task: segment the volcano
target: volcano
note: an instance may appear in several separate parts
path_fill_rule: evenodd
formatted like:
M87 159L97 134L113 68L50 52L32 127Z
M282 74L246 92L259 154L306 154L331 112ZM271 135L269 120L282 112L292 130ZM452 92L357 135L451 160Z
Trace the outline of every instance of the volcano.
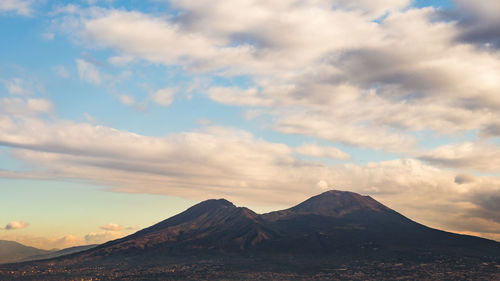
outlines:
M500 253L499 243L494 241L471 236L455 234L430 228L413 221L369 197L350 192L332 190L313 197L291 208L260 215L245 207L237 207L232 203L224 199L213 199L202 202L179 214L129 236L103 244L89 251L81 253L79 258L132 256L161 258L173 256L206 254L215 255L232 254L271 255L275 254L335 256L390 256L395 254L420 256L431 255L479 255Z
M371 197L345 191L332 190L313 197L289 209L263 214L258 214L245 207L238 207L224 199L213 199L201 202L181 213L126 237L106 243L86 251L46 261L22 264L23 271L28 271L49 266L54 273L58 269L78 268L77 272L96 273L89 269L107 265L107 272L120 268L126 273L132 268L154 268L163 274L166 266L174 264L198 264L210 264L210 272L233 270L226 267L231 264L241 271L261 270L267 267L269 271L296 270L297 266L306 263L315 268L320 265L342 264L362 261L371 263L402 262L421 264L427 262L437 262L456 265L466 259L468 263L500 263L500 243L477 237L451 233L431 228L415 222L378 202ZM493 270L500 268L494 265Z

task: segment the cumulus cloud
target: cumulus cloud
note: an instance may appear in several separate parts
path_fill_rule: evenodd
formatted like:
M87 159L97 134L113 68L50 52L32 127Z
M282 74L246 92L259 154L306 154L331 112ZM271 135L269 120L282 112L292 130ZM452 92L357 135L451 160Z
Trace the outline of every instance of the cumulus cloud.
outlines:
M106 242L112 240L118 239L123 237L127 235L126 234L122 232L116 231L105 231L103 232L92 232L86 235L85 236L85 240L87 244L101 244Z
M77 59L76 61L78 73L81 80L92 84L97 85L101 84L102 80L101 75L99 71L95 65L85 60L81 59Z
M121 225L113 223L109 223L105 225L100 227L101 229L111 231L119 231L125 229L125 227Z
M29 0L2 0L0 3L0 12L7 12L12 11L20 15L27 16L31 15L33 11L32 10L32 5L33 1Z
M175 89L169 88L165 88L167 89L162 89L158 90L154 93L151 95L151 99L157 104L161 106L168 106L173 102L175 94Z
M479 1L465 0L457 0L458 8L451 14L451 18L457 20L460 27L461 27L461 31L458 37L461 40L481 45L487 47L500 48L500 20L498 17L498 13L500 13L500 5L498 1L492 0Z
M410 1L401 0L359 1L330 0L265 2L252 0L238 1L217 0L213 1L172 1L172 5L182 11L179 15L165 19L143 13L112 10L103 10L84 19L81 27L85 35L100 46L113 48L126 60L142 59L167 65L181 65L191 76L201 72L225 76L248 75L251 79L249 85L214 85L199 89L215 101L231 105L260 107L276 121L274 128L285 133L312 136L356 146L393 151L414 149L418 142L412 133L430 130L442 134L455 134L483 128L484 136L491 136L499 118L500 101L496 98L500 85L497 78L500 74L500 55L456 40L463 32L463 26L454 21L440 21L435 19L443 12L430 7L421 9L409 8ZM167 105L171 103L170 95L165 94L158 104ZM373 21L383 16L383 20Z
M27 222L21 221L11 221L5 226L5 230L13 230L26 228L29 224Z

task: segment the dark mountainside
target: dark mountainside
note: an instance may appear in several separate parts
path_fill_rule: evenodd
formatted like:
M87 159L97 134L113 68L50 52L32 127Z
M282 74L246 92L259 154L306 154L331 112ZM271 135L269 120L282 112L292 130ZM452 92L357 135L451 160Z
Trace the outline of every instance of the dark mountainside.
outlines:
M182 278L195 276L200 277L239 279L265 277L265 273L273 273L273 279L307 278L311 277L340 278L354 268L371 275L386 271L393 275L379 275L376 279L406 276L397 273L406 272L410 278L432 280L440 276L427 273L440 273L452 270L457 274L462 273L488 280L500 277L500 243L476 237L455 234L429 228L417 223L386 207L370 197L343 191L328 191L288 209L260 215L244 207L237 207L225 199L204 201L173 217L121 239L115 240L83 252L57 258L49 261L15 264L9 267L39 274L50 269L52 273L68 268L74 273L59 276L56 272L51 275L51 279L93 276L98 272L109 278L113 276L130 276L130 280L140 280L150 278ZM431 263L433 268L417 268ZM32 280L25 276L17 280ZM452 269L456 265L464 266L458 269ZM365 275L358 280L370 279ZM456 275L454 279L465 277Z

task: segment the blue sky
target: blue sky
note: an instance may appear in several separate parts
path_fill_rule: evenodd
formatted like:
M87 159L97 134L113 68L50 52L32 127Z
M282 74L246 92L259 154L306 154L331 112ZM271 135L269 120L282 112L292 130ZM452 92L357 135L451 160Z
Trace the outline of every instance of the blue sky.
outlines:
M62 1L10 0L0 5L0 183L0 193L9 203L0 205L0 225L25 221L24 228L0 230L0 239L14 240L38 247L57 248L112 240L171 216L204 199L223 197L261 212L284 208L328 189L343 189L370 195L419 222L452 231L500 239L499 212L488 203L499 199L500 170L498 77L500 70L499 34L483 32L500 25L494 14L500 7L494 0L476 6L472 0L412 1L403 0L351 1L333 0L269 3L254 1ZM442 211L456 215L442 217Z

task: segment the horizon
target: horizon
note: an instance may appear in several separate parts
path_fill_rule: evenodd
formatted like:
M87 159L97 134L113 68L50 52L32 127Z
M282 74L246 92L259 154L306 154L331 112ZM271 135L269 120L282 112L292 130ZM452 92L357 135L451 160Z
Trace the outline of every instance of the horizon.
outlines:
M369 196L410 219L433 228L500 241L500 57L500 4L494 0L477 3L471 0L377 0L240 1L218 0L182 1L84 0L72 1L12 0L0 2L0 156L0 191L4 202L0 206L0 238L46 250L101 243L123 237L174 215L207 198L223 198L261 213L287 208L327 190L343 190Z

